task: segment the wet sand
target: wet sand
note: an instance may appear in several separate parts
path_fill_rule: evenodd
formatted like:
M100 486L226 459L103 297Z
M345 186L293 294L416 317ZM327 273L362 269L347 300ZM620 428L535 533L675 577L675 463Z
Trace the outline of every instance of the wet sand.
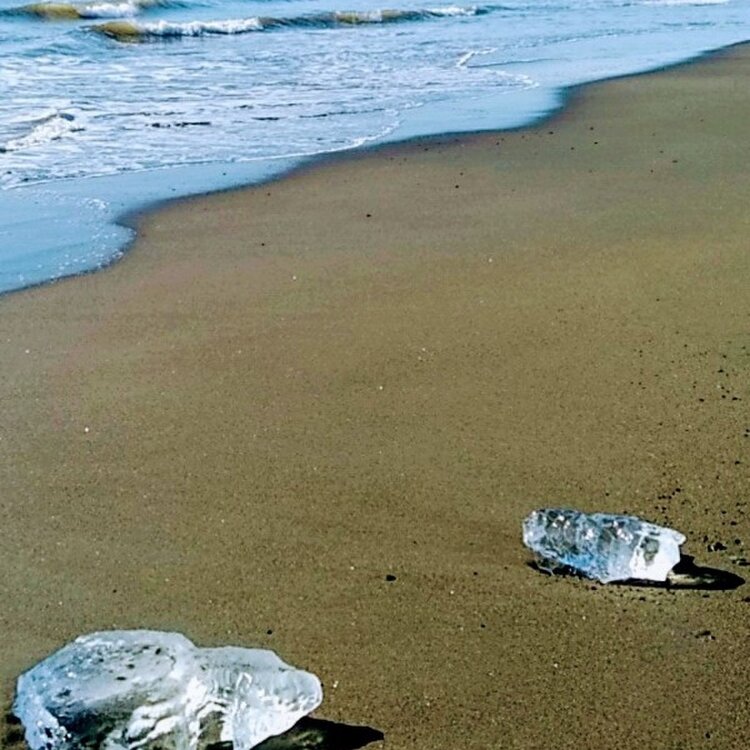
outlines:
M138 241L123 261L104 272L0 298L0 496L4 530L0 554L0 673L6 710L17 674L77 634L97 629L142 627L179 630L200 644L263 645L321 676L327 693L318 717L380 728L390 750L518 748L747 748L750 741L749 679L750 587L712 591L609 586L537 573L520 541L520 520L544 504L640 514L686 533L684 551L702 564L742 574L738 560L750 556L750 140L750 48L744 46L686 67L589 86L557 117L530 130L411 144L329 162L269 186L182 201L141 218ZM11 726L4 745L20 749Z

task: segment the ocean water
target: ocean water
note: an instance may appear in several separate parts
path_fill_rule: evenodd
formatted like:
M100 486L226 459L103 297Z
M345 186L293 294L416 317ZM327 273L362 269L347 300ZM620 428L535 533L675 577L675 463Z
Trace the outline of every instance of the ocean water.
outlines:
M0 292L98 268L116 259L131 237L131 230L116 223L118 217L158 200L268 179L313 156L418 135L520 126L559 107L567 86L678 62L750 37L750 0L509 0L485 4L398 0L103 0L25 4L16 0L0 0Z

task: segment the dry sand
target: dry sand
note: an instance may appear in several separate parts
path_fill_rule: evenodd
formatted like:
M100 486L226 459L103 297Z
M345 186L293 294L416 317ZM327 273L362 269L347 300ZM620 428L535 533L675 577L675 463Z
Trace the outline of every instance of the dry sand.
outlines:
M601 585L536 573L520 540L520 521L535 506L556 504L641 514L687 533L685 551L707 565L743 573L733 558L750 556L750 48L740 48L676 70L589 86L555 119L523 132L418 143L330 162L265 187L182 201L142 218L138 241L124 260L105 272L0 298L0 475L3 539L0 549L0 676L7 709L16 674L79 633L113 627L175 628L202 644L262 644L322 676L327 693L319 717L378 727L391 750L518 748L748 748L749 742L750 585L731 591L680 591Z

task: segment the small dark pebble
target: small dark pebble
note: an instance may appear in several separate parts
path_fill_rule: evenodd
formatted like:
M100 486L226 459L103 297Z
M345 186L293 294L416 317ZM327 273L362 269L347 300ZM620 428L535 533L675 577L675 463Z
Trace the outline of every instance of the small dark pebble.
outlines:
M391 574L387 574L385 577L385 580L389 582L392 582L397 580L397 578L395 575Z
M266 634L270 636L271 635L273 634L273 630L271 629L267 629Z
M714 542L714 543L707 545L707 551L712 552L718 551L722 551L727 549L726 545L719 541Z
M710 630L702 630L695 634L695 638L704 638L707 640L716 640L715 636L711 632Z

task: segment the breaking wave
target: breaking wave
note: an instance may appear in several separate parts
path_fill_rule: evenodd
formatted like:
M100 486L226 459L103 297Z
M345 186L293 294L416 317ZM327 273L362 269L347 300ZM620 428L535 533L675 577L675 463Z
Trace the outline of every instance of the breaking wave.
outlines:
M5 153L27 149L60 139L85 128L73 113L66 111L59 111L55 110L23 123L29 129L26 133L10 140L0 146L0 153Z
M286 18L280 17L257 17L211 21L173 22L162 21L147 23L116 21L92 26L90 30L120 41L142 41L150 39L228 35L293 28L306 28L323 29L364 25L430 20L449 17L484 15L495 10L494 6L447 6L443 7L409 10L343 11L325 12Z
M34 3L7 9L1 12L2 15L30 16L49 21L61 20L104 19L130 18L137 15L145 9L160 7L180 7L183 3L166 0L115 0L111 2L74 3L54 2L48 2Z

